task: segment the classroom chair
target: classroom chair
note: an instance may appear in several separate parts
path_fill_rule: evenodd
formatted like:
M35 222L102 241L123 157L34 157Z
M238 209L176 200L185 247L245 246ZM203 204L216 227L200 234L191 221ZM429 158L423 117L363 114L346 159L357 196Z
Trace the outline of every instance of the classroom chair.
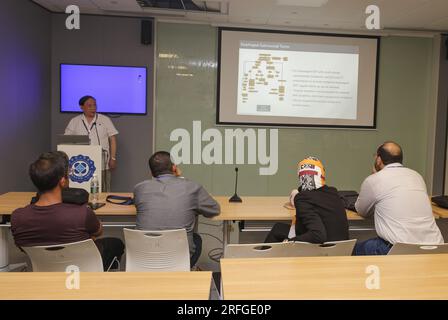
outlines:
M356 239L351 240L328 242L321 244L315 244L303 242L266 243L252 244L231 244L226 246L224 254L224 258L258 258L281 257L300 257L323 256L350 256L356 243Z
M190 255L186 229L172 230L166 230L148 231L124 229L125 244L126 252L126 271L190 271Z
M436 245L428 244L417 244L395 243L387 255L402 255L425 254L439 254L448 253L448 243L440 244Z
M32 267L34 272L67 272L67 267L72 266L76 267L80 272L103 272L103 262L99 251L92 239L71 243L56 245L42 246L22 247L22 248L31 260ZM77 270L73 268L69 270Z

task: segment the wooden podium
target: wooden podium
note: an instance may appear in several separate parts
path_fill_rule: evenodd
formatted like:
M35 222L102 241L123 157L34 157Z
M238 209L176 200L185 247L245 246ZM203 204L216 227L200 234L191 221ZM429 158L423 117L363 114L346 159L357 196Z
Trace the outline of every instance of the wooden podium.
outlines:
M99 191L101 194L103 164L102 149L100 145L87 145L65 144L60 144L56 147L58 151L63 151L69 156L69 176L70 180L69 187L76 188L81 188L90 193L90 184L94 174L97 175L99 183Z

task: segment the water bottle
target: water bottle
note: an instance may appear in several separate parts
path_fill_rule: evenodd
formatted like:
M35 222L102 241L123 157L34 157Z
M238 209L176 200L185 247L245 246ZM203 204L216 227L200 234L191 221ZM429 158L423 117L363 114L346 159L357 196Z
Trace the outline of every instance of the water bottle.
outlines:
M94 174L90 184L90 191L91 203L95 204L96 203L99 201L99 181L97 175L98 174Z

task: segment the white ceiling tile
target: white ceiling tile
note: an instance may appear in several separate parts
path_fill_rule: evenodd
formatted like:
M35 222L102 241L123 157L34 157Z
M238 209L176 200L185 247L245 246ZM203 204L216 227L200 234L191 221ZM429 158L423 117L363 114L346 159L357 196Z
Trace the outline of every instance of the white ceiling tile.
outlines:
M199 12L187 11L185 15L186 18L195 21L208 21L208 18L206 13L204 12Z
M98 8L95 4L90 1L92 0L38 0L37 2L43 6L46 7L48 5L58 9L57 11L61 12L65 12L66 7L70 5L77 5L80 9L81 15L84 12L93 10L97 12Z
M229 22L239 24L250 24L263 25L267 24L267 18L263 18L250 16L230 16L229 18Z
M242 17L267 18L269 17L274 6L274 0L240 0L238 1L230 1L229 5L229 17Z
M328 27L338 28L344 26L359 30L365 29L364 24L367 17L365 10L368 5L375 4L380 8L381 25L386 28L414 29L412 30L425 29L448 30L448 0L330 0L321 7L302 7L278 4L277 0L206 0L215 5L224 5L229 7L228 15L208 13L203 18L202 13L187 13L184 19L193 21L224 22L239 24L300 26L305 24L323 28ZM142 10L135 0L33 0L53 11L64 12L67 5L74 4L79 6L82 13L92 13L103 14L107 12L116 12L117 15L129 13L151 15L151 10ZM156 11L167 14L173 14L172 10L160 9ZM115 5L110 1L116 1Z
M112 11L123 11L140 12L143 10L142 9L136 0L91 0L94 4L103 10Z
M32 1L42 6L51 11L58 12L63 10L58 6L47 0L34 0Z
M428 29L443 30L448 31L448 17L446 17L441 19L433 21L433 22L427 25Z
M211 13L207 13L208 22L209 21L213 23L219 23L228 22L229 17L227 16L229 15L223 14Z
M448 16L448 1L444 0L433 0L430 2L426 2L419 5L418 8L410 8L407 10L403 10L403 12L394 16L386 16L384 22L384 26L392 26L396 28L402 28L417 29L426 28L432 25L434 22L442 20Z

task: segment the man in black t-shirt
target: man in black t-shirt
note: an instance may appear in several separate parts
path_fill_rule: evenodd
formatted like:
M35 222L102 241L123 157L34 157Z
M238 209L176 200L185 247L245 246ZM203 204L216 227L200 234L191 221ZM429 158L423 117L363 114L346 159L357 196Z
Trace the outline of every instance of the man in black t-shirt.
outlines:
M11 230L17 247L55 245L76 242L93 238L103 258L103 264L105 271L116 257L120 259L124 251L124 245L120 239L110 238L95 239L102 234L102 225L92 210L85 205L67 204L62 202L62 189L68 187L68 156L62 152L49 152L41 155L35 162L30 165L29 174L32 181L39 191L39 199L36 203L15 210L11 217Z

